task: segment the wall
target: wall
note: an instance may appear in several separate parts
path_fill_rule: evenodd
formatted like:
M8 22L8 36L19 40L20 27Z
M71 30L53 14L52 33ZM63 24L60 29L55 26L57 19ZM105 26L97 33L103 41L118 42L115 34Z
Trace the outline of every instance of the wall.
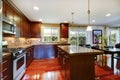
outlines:
M86 31L86 28L88 27L82 26L80 27L70 27L69 30L72 29L76 28L76 30L80 31L84 32L82 31L86 32L86 44L94 45L96 44L93 44L93 36L92 31ZM95 30L102 30L102 35L105 35L105 27L103 26L92 26L92 29ZM70 37L70 34L69 35ZM101 45L101 44L100 43L100 45Z

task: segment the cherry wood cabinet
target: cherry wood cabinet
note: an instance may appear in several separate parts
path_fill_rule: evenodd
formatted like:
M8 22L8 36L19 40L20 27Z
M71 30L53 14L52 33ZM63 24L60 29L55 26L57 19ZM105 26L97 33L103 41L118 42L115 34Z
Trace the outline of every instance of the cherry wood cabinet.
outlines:
M65 79L66 80L94 80L94 74L95 76L94 69L94 55L86 55L87 53L86 54L78 55L78 52L77 55L73 55L75 54L71 52L72 53L68 53L66 49L64 50L59 47L57 48L58 52L58 55L59 63L62 69L62 73Z
M2 64L2 68L3 80L12 80L12 62L11 55L9 53L8 55L4 55L3 57Z
M33 59L34 50L34 46L32 46L26 49L26 67L28 67L32 61Z
M22 14L20 10L17 9L6 0L3 0L3 12L2 10L3 16L4 16L11 20L12 21L16 23L16 35L14 36L19 37L30 37L29 33L30 35L30 21L23 15L25 14Z
M21 36L20 31L21 33L20 29L21 31L21 15L19 13L15 12L14 13L14 20L16 23L16 28L17 26L16 31L16 32L15 36L20 37Z
M67 53L62 50L63 49L57 48L58 52L58 57L59 61L58 59L60 65L62 69L62 73L64 77L65 80L70 80L70 57L66 54Z
M28 19L23 16L22 15L21 22L21 37L30 37L30 33L29 31L30 25L29 27L30 21L29 23Z
M68 38L69 28L69 23L60 23L60 37L63 38Z
M42 23L40 22L31 22L30 26L31 38L40 38L41 36L41 27Z

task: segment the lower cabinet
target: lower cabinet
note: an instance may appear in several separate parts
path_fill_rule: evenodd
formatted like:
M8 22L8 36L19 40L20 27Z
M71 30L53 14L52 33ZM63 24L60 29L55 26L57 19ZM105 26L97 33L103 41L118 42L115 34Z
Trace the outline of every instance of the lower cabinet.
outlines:
M58 53L59 65L60 65L62 69L62 73L64 77L64 80L94 80L94 74L95 76L94 71L94 55L74 55L70 56L70 54L58 47Z
M28 67L32 61L33 59L34 50L34 46L30 46L32 47L28 47L26 50L26 67Z
M56 57L56 52L57 54L56 50L57 52L57 45L49 45L45 44L47 45L35 45L34 48L34 59L39 59L52 58Z
M3 80L12 80L12 60L11 55L4 55L3 58L2 64L2 68Z
M59 65L60 65L62 69L62 73L64 77L65 80L70 80L70 59L69 55L66 54L68 53L66 53L59 48L58 49L58 53Z

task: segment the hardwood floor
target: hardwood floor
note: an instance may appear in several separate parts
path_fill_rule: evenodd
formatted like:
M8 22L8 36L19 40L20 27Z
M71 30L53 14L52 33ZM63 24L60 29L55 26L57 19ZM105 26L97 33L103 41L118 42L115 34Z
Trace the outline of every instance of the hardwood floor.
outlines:
M64 80L63 76L61 71L62 71L60 66L59 66L57 58L53 59L47 59L37 60L33 60L29 67L26 69L26 72L23 78L21 79L24 80ZM95 64L95 80L120 80L120 75L118 74L114 74L114 72L107 66L102 67L98 65Z
M61 73L61 69L58 63L57 59L45 59L43 60L33 60L29 67L28 67L24 76L22 80L64 80Z

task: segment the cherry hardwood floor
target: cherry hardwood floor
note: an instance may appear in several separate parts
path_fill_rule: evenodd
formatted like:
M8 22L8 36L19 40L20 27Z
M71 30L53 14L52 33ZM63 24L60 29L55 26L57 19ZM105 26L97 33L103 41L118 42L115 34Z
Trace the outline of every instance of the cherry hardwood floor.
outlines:
M62 71L60 66L59 66L57 58L53 59L47 59L37 60L33 60L29 67L26 69L26 72L22 79L23 80L64 80L64 78L61 71ZM120 80L120 75L118 74L114 75L114 72L107 66L102 67L98 65L95 64L95 80Z

